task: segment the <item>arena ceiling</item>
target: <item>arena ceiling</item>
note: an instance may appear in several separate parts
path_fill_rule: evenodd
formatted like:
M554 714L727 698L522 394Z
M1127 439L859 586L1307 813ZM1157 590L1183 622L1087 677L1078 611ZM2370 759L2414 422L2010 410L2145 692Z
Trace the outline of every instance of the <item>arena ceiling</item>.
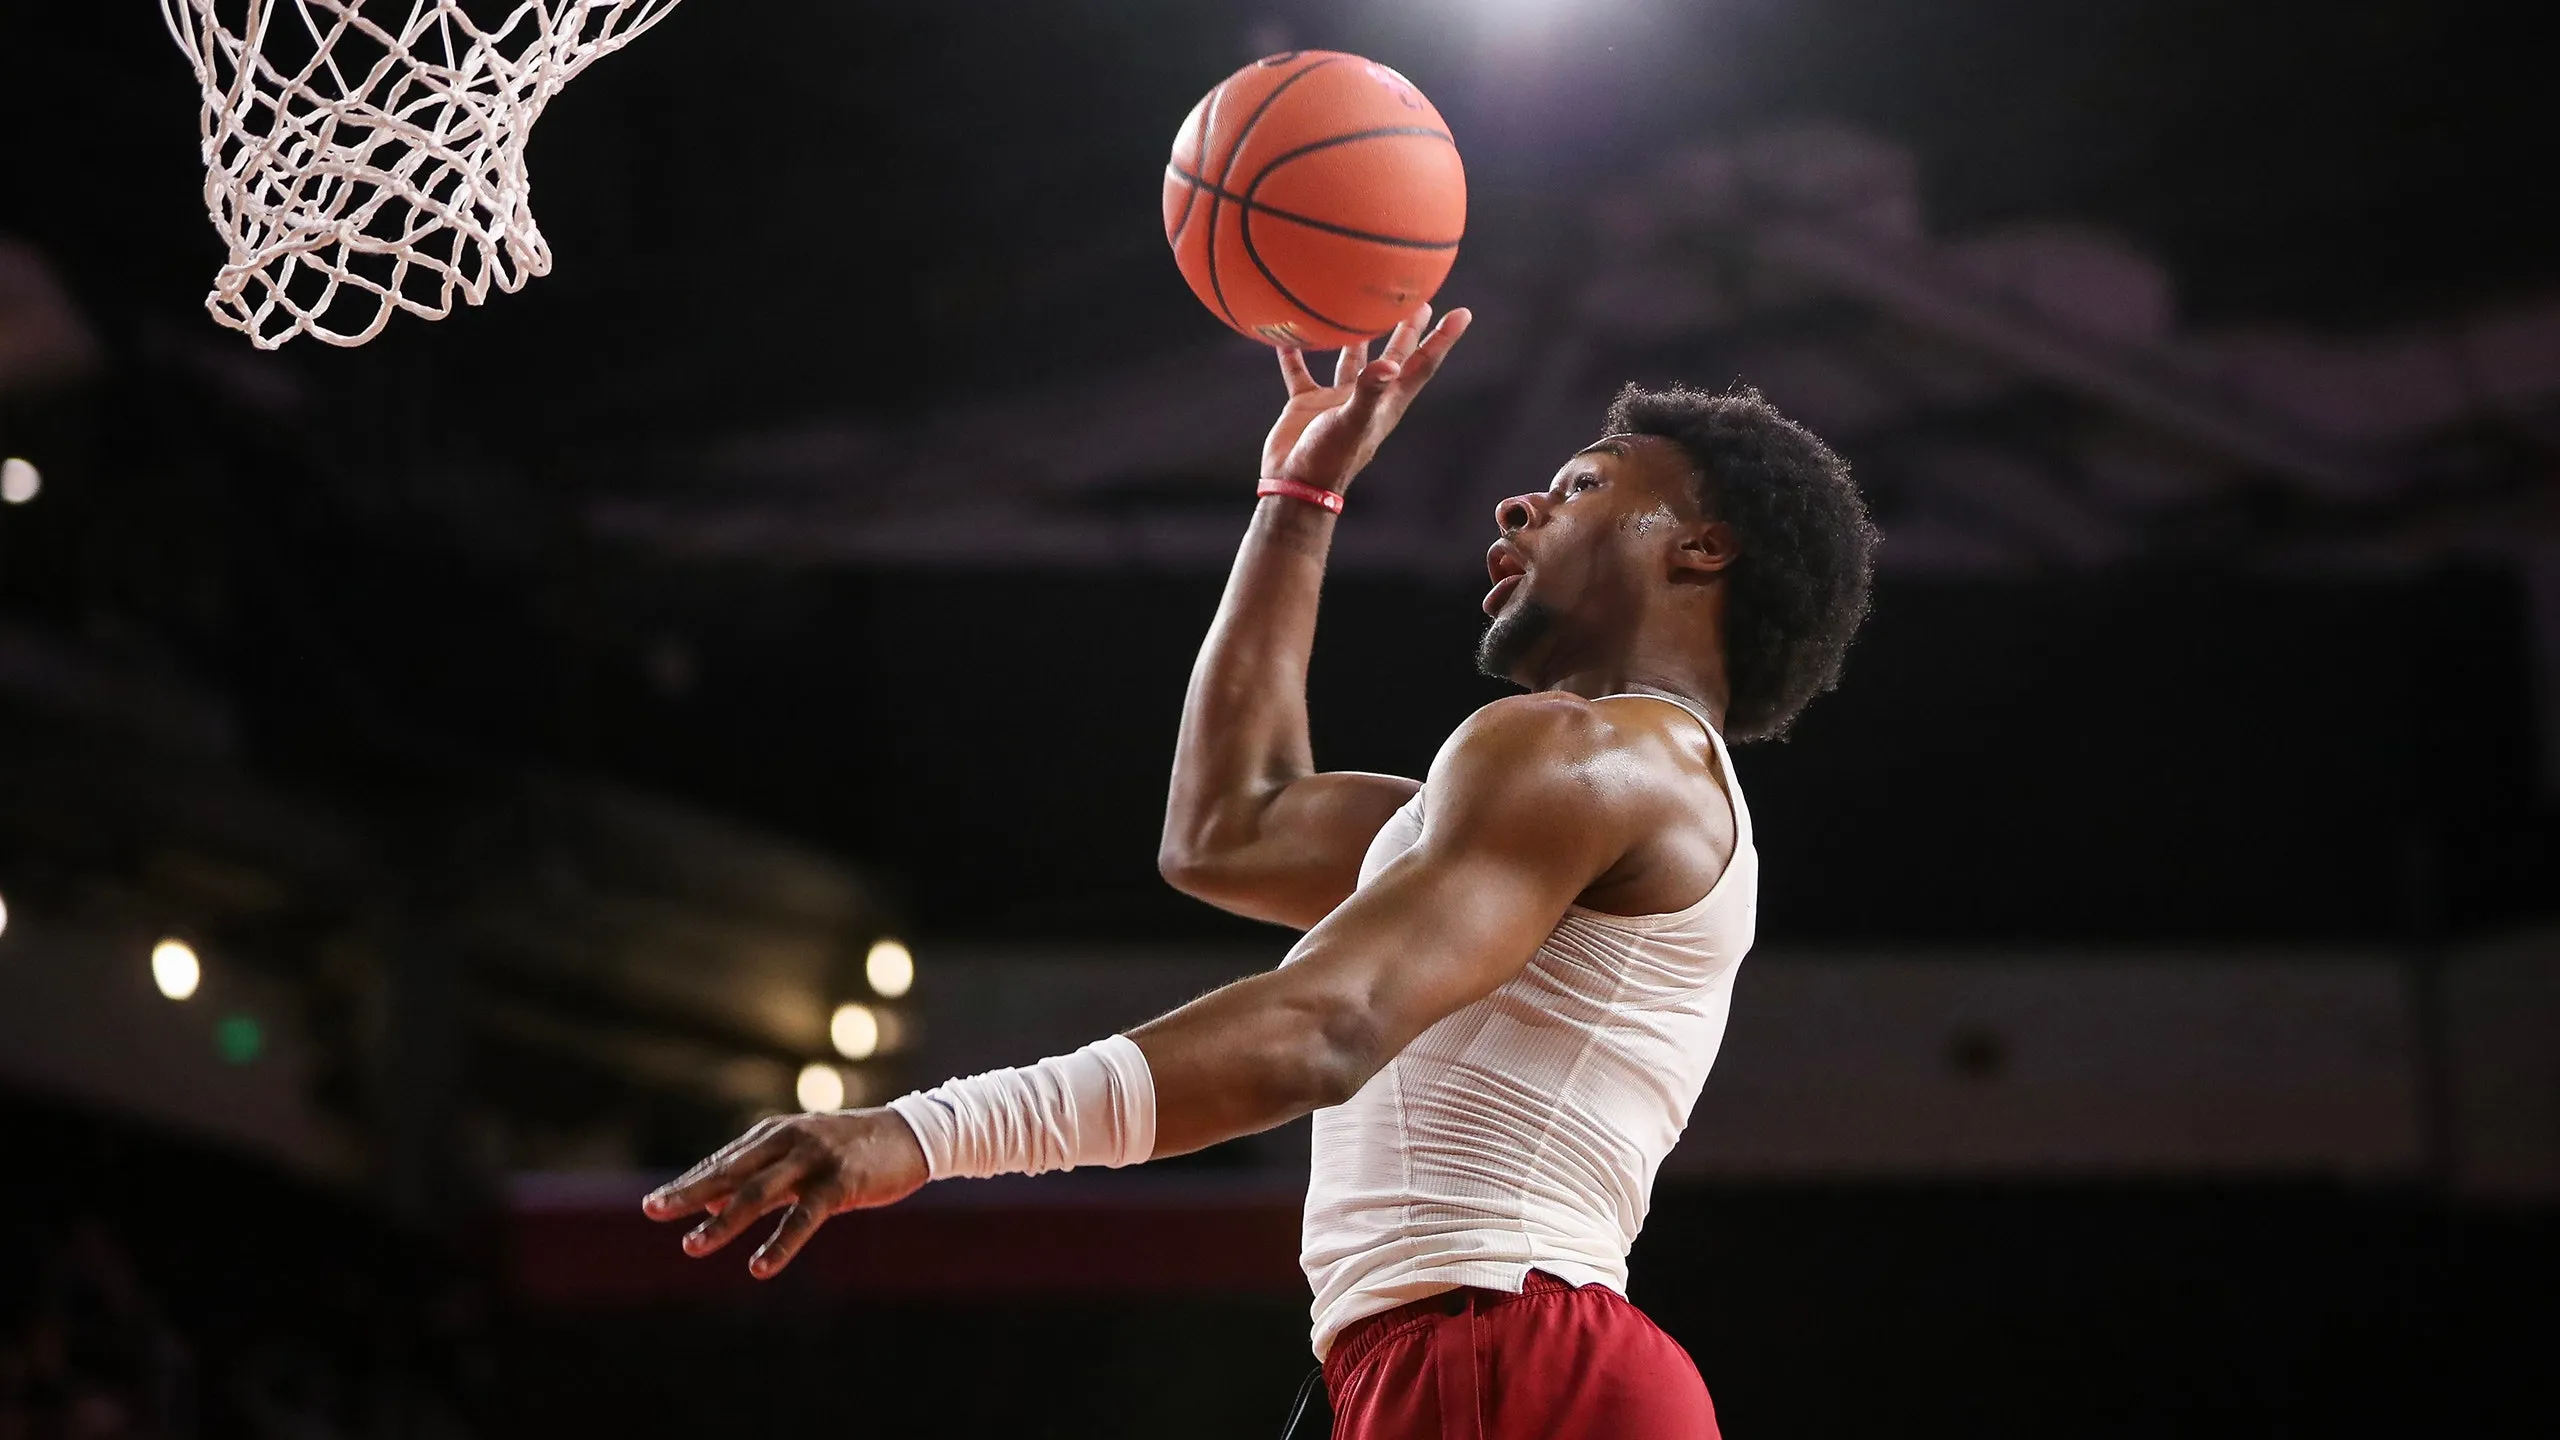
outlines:
M2531 173L2538 122L2494 6L2101 5L1814 3L1202 6L1098 0L959 18L773 0L687 9L582 78L546 114L530 162L557 273L444 324L402 324L364 351L253 355L195 309L218 253L199 210L192 86L148 7L48 7L8 20L18 134L76 115L84 143L23 152L0 227L47 258L96 332L191 372L226 405L283 426L361 497L420 510L488 554L560 525L667 556L780 563L1221 564L1221 480L1246 468L1271 396L1258 354L1204 317L1162 253L1153 189L1173 117L1230 65L1273 44L1334 43L1393 58L1442 103L1467 152L1475 201L1470 241L1444 294L1487 322L1365 494L1352 562L1427 572L1464 561L1486 504L1543 476L1621 378L1749 379L1843 444L1889 512L1889 563L1934 568L2103 565L2158 552L2423 563L2477 543L2549 534L2548 502L2525 493L2553 455L2559 239L2502 178Z

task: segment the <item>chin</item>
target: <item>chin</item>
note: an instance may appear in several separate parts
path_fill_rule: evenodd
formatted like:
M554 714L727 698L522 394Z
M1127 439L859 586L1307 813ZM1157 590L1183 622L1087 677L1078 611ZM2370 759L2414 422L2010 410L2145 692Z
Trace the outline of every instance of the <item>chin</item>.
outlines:
M1553 632L1559 613L1523 593L1517 596L1487 624L1475 652L1478 670L1486 676L1531 688L1537 688L1525 677L1533 669L1533 658Z

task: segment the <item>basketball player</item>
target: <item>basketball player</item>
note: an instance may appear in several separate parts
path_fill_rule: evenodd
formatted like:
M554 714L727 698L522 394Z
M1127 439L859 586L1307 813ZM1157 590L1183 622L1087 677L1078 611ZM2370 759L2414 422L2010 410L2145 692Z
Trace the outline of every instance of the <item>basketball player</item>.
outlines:
M1460 309L1427 334L1424 306L1369 361L1365 344L1342 353L1329 387L1290 349L1279 354L1289 398L1264 447L1261 498L1193 675L1176 750L1160 868L1176 887L1230 911L1307 931L1283 964L1071 1055L947 1084L879 1108L766 1121L645 1201L659 1220L710 1212L682 1241L698 1257L783 1210L750 1270L775 1274L835 1212L896 1202L932 1179L1144 1162L1316 1115L1302 1260L1315 1290L1313 1342L1343 1438L1381 1440L1447 1436L1633 1440L1715 1434L1709 1395L1688 1355L1622 1297L1655 1170L1680 1134L1721 1040L1735 971L1754 934L1757 852L1725 741L1777 735L1835 678L1866 605L1875 531L1840 459L1754 393L1623 390L1598 441L1568 459L1547 487L1498 504L1480 665L1528 691L1480 709L1446 741L1424 781L1314 769L1303 696L1325 557L1344 493L1468 327Z

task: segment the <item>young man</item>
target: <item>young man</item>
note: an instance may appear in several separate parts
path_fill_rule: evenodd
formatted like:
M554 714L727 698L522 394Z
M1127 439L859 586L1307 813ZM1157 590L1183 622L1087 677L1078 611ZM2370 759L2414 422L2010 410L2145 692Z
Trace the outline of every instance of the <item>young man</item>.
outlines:
M1875 531L1840 459L1752 392L1622 391L1597 442L1570 458L1547 487L1498 505L1480 665L1530 692L1484 706L1446 742L1424 781L1314 769L1303 696L1324 562L1343 494L1468 327L1463 309L1429 332L1423 306L1372 361L1355 346L1322 386L1294 350L1279 355L1290 397L1264 448L1261 499L1190 682L1159 862L1177 888L1237 913L1307 930L1283 964L1067 1057L956 1082L875 1109L766 1121L645 1202L656 1219L711 1212L682 1242L690 1255L710 1254L768 1212L785 1212L750 1269L775 1274L831 1214L901 1200L931 1179L1144 1162L1317 1114L1302 1261L1315 1288L1314 1343L1345 1440L1467 1435L1632 1440L1713 1435L1712 1406L1687 1354L1624 1300L1627 1252L1721 1040L1734 971L1752 939L1758 859L1724 742L1779 734L1813 696L1831 687L1866 607Z

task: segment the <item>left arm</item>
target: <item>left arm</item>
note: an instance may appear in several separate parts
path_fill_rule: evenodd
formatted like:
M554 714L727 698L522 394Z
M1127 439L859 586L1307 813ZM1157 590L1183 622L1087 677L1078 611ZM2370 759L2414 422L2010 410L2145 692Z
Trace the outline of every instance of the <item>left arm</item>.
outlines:
M1603 724L1582 700L1521 695L1484 708L1454 736L1430 772L1427 823L1417 844L1305 935L1282 968L1237 981L1129 1033L1147 1057L1158 1092L1156 1156L1178 1155L1345 1102L1428 1026L1497 988L1520 971L1576 898L1625 854L1629 841L1629 800L1605 779Z
M1585 700L1530 694L1489 704L1454 735L1430 773L1430 809L1421 841L1304 936L1282 968L1234 982L1130 1033L1153 1076L1156 1158L1186 1153L1346 1101L1423 1030L1517 975L1578 896L1623 860L1658 800L1613 757L1607 724ZM900 1200L925 1182L922 1148L895 1112L878 1109L768 1121L648 1199L646 1212L664 1221L707 1209L714 1213L684 1240L695 1256L719 1249L759 1216L789 1206L783 1223L750 1264L759 1277L780 1270L829 1214Z

